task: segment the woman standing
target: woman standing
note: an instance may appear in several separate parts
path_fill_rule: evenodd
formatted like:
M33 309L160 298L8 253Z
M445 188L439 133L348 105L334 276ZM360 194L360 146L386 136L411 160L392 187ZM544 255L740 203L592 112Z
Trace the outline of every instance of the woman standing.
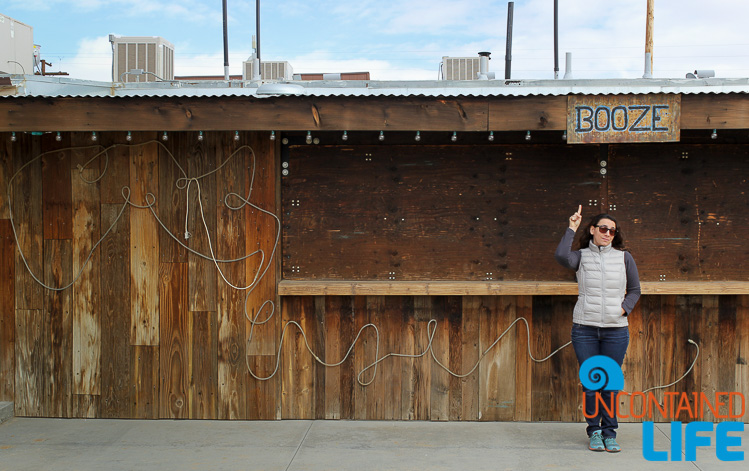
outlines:
M600 214L592 218L584 230L580 242L580 250L571 250L573 239L582 219L580 207L569 219L569 226L559 244L555 253L556 260L565 267L576 270L579 294L574 310L571 339L580 366L587 359L596 355L603 355L611 358L621 366L629 343L628 316L638 301L641 292L637 267L631 255L624 246L622 231L615 218L607 214ZM610 416L604 407L599 407L598 414L590 419L595 413L596 393L583 387L585 392L585 411L590 450L597 451L619 452L621 448L616 440L617 419L615 412L615 393L601 391L601 397L606 400L608 409L614 412Z

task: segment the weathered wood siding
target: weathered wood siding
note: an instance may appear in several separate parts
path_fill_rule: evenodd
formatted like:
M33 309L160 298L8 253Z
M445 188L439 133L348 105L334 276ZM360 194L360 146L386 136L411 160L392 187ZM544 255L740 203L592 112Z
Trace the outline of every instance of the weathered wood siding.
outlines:
M17 416L248 419L312 418L386 420L581 420L577 364L570 346L543 364L532 362L527 348L539 359L568 341L574 296L299 296L277 297L277 286L282 277L292 280L339 280L570 281L574 275L558 266L551 257L569 212L582 201L585 215L609 209L620 219L644 281L749 281L747 246L739 236L749 229L746 144L689 144L594 147L555 144L284 146L261 133L206 132L201 142L196 132L170 133L168 142L155 132L137 132L129 144L123 132L103 132L93 144L88 133L64 133L60 143L52 135L0 134L0 400L14 400ZM627 390L640 390L677 379L688 368L697 351L687 340L697 341L702 353L693 371L672 391L738 391L749 396L749 295L644 295L630 318L631 343L624 367ZM249 204L234 212L223 203L230 192L250 197L252 204L282 216L280 245L264 279L247 297L223 281L246 287L269 262L278 228L272 217ZM263 250L240 263L214 263L186 250L154 219L154 213L181 242L206 255L210 245L218 259L232 259ZM455 372L467 373L499 335L519 316L528 319L530 338L522 322L515 325L466 378L452 377L435 360ZM338 367L322 367L307 350L307 343L321 360L334 364L343 358L362 327L372 322L379 331L379 350L373 328L364 329L349 358ZM32 279L17 249L21 248L34 275L48 285L67 285L82 271L71 289L59 292L45 290ZM200 181L203 221L194 182L188 198L178 179L211 173ZM249 344L250 319L265 320L271 312L267 299L275 301L275 313L268 323L256 326ZM16 170L44 152L15 178L8 203L5 189ZM153 208L124 207L123 187L130 187L130 202ZM390 357L358 375L374 361L392 351L412 357ZM247 364L261 378L274 372L280 348L278 372L264 382L249 375ZM116 146L78 172L101 148ZM109 231L86 265L87 252ZM15 220L18 245L10 228L10 210ZM284 158L289 164L289 176L280 175ZM600 177L601 161L607 161L607 177ZM185 218L192 237L184 240Z
M224 205L224 197L233 191L245 198L250 190L251 168L257 168L250 202L276 214L278 194L276 146L265 135L246 133L236 142L233 132L208 132L200 142L197 133L172 133L166 142L155 132L133 132L131 143L124 132L100 133L94 143L90 133L65 133L58 143L53 133L40 136L19 133L16 143L4 132L0 149L0 354L0 401L14 401L18 416L139 418L274 419L280 417L280 377L262 385L251 380L244 360L249 325L244 314L245 292L227 288L212 261L188 252L163 229L154 215L186 246L211 257L203 219L208 227L213 250L217 259L235 259L260 248L265 252L263 269L268 263L278 227L274 219L247 205L235 212ZM271 299L281 312L276 293L278 262L274 261L246 307L251 316L264 300ZM243 287L252 280L262 260L260 253L244 261L220 264L226 278ZM267 347L252 357L264 364L274 358L281 315L276 316L263 328ZM32 279L17 250L9 218L11 210L26 261L38 280L55 287L65 286L78 276L71 289L48 291ZM196 177L209 174L190 186L188 227L192 237L184 239L188 202L183 177ZM13 173L32 160L13 180L10 206L5 192ZM124 207L128 187L131 203L152 208ZM88 261L90 251L105 232L109 231ZM235 207L243 202L231 197L228 202ZM107 153L88 162L106 147ZM196 198L200 193L203 218Z

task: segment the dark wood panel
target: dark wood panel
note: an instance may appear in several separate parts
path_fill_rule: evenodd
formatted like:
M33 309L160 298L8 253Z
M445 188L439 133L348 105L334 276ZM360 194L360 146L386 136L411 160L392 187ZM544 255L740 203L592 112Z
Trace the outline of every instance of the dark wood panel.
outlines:
M218 419L218 365L217 360L218 345L217 312L191 312L189 315L192 323L190 328L191 340L189 347L192 353L190 365L189 403L191 419Z
M41 153L40 142L27 135L20 135L17 142L13 144L13 164L14 172L19 171L11 186L12 209L18 242L18 249L23 251L26 263L21 259L20 252L16 251L15 309L43 309L43 289L33 278L29 270L40 280L44 278L43 261L44 254L43 247L42 173L40 159L28 162ZM21 169L27 163L26 168Z
M745 197L746 183L743 178L747 171L747 151L743 146L721 145L662 145L614 146L610 149L608 175L612 214L620 219L627 243L636 259L650 261L640 267L640 278L645 281L724 280L746 280L747 273L743 266L749 252L737 234L749 228L749 200Z
M749 113L749 97L743 94L687 94L682 96L681 129L740 129L749 127L747 120Z
M565 128L567 96L552 97L534 96L528 97L458 98L430 97L295 97L292 101L286 97L256 99L243 97L164 98L146 97L112 99L79 97L45 98L26 97L0 103L0 131L44 130L49 131L98 130L182 130L271 129L296 130L300 129L365 130L391 129L396 130L440 130L445 131L555 129L561 131ZM682 129L740 129L749 127L747 120L749 101L746 95L733 93L724 95L694 94L682 96Z
M191 373L190 368L191 361L189 353L191 344L195 341L190 334L189 326L190 322L187 306L187 291L188 283L186 263L161 263L159 272L160 333L159 354L160 368L159 403L160 409L159 418L189 418L188 391Z
M133 145L127 145L127 142L117 141L118 146L109 149L115 142L116 136L112 133L100 133L97 138L102 147L108 149L106 153L99 156L97 160L91 163L89 167L98 168L102 175L100 182L100 194L102 204L124 204L123 187L130 187L130 155L132 146L140 145L154 138L155 134L143 134L139 133L133 134ZM89 143L94 144L90 139L90 134L80 134L81 138L88 137ZM96 150L92 150L90 159L96 154Z
M700 162L696 173L695 192L696 216L698 220L698 237L694 243L697 250L698 279L707 281L720 280L749 280L749 272L746 267L749 256L749 248L743 241L741 233L749 230L749 183L746 178L749 173L749 145L706 145L704 146L691 146L688 150L690 159L694 159Z
M159 234L160 262L181 263L187 262L187 250L170 236L167 230L184 243L190 243L184 239L185 225L185 217L187 206L185 181L181 179L187 176L188 169L188 155L194 152L194 148L200 145L197 139L196 133L170 133L168 141L162 141L163 147L159 146L158 150L159 158L159 166L158 183L160 199L158 213L166 229L160 227ZM196 231L201 228L193 227L190 231Z
M69 417L72 412L73 378L72 373L72 335L73 331L72 294L70 289L62 291L46 291L44 298L45 315L49 316L49 355L51 359L51 368L46 377L45 394L45 415L52 417ZM48 285L54 287L62 287L70 282L72 275L72 242L68 240L45 240L44 247L44 282Z
M64 141L57 143L51 134L34 138L43 140L42 146L45 150L42 160L42 192L44 239L72 239L73 235L72 218L72 200L70 174L70 152L65 150L50 152L51 148L65 148L70 147L70 136L66 134Z
M8 219L10 214L7 195L8 191L8 184L10 179L15 172L13 157L13 148L15 144L10 139L9 135L5 134L0 137L0 219Z
M129 251L130 213L126 210L100 247L101 259L101 271L100 275L101 289L101 368L102 372L101 383L101 417L106 418L133 418L130 406L130 384L133 373L131 362L130 335L130 256ZM101 225L106 228L110 227L121 209L120 204L101 204Z
M73 409L72 416L76 418L99 418L101 413L101 395L78 394L74 394L72 400L73 404L72 405Z
M247 352L254 369L264 376L269 375L275 367L281 328L280 301L277 290L281 251L280 245L273 255L273 247L279 230L275 218L249 205L245 205L242 213L246 223L241 246L242 254L263 250L264 256L257 254L246 260L246 284L258 280L245 300L246 310L253 318L262 306L263 310L258 319L262 322L275 309L275 315L269 322L255 328L252 345ZM256 206L274 214L278 213L280 190L278 184L279 165L277 159L279 142L270 141L266 133L256 133L247 136L247 141L240 139L239 145L248 144L253 151L241 150L231 165L238 165L237 157L243 157L244 166L240 173L245 174L243 191L239 179L230 183L224 182L219 191L234 191L245 196L250 195L249 201ZM266 381L248 380L251 388L249 417L261 419L281 419L281 375ZM249 322L244 321L246 334L250 328ZM240 201L230 200L234 206Z
M268 97L260 99L244 97L204 98L159 98L139 97L135 99L122 98L118 100L79 97L51 99L23 98L23 107L12 99L0 104L0 131L47 130L51 131L94 130L98 131L119 130L219 130L291 130L308 129L331 130L435 130L468 131L487 130L488 106L484 99L464 97L460 98L360 97L355 100L333 97L298 97L294 99ZM528 116L529 122L521 129L536 129L538 116ZM529 102L538 102L536 98L529 98ZM540 102L548 102L549 98L543 98ZM514 119L516 123L523 124L520 119ZM563 97L559 97L559 102L567 100Z
M0 219L0 401L13 402L15 391L15 297L14 293L15 265L15 243L9 219Z
M513 130L517 131L538 130L561 130L566 129L567 108L567 96L550 96L548 97L503 97L492 98L489 102L489 130Z
M567 218L582 204L584 220L600 212L600 191L603 180L599 172L599 152L597 146L587 146L580 148L573 146L540 146L508 147L500 157L499 178L506 200L496 217L498 226L496 237L503 242L503 247L490 270L496 280L574 280L574 272L562 267L553 260L553 255L559 241L568 227Z
M47 379L51 369L51 362L49 332L49 316L44 314L43 310L16 310L15 315L16 332L15 355L15 382L17 386L15 389L14 414L21 417L42 417L47 415L46 406L47 399L46 395Z
M226 142L228 137L227 133L213 134L206 135L203 142L193 148L187 157L187 170L189 177L199 179L190 185L189 197L187 201L189 214L188 221L188 230L191 235L187 242L188 246L200 253L212 258L209 238L215 257L219 245L217 241L217 207L216 174L207 175L216 168L217 160L224 160L231 152L232 146ZM217 300L217 279L219 279L213 260L200 257L190 252L188 256L189 270L189 310L194 311L215 311ZM198 194L201 200L199 205Z
M224 419L244 419L250 417L253 412L264 406L271 397L260 397L250 379L246 361L246 343L249 332L246 325L245 314L246 291L236 290L219 278L216 282L216 268L211 261L208 267L191 256L191 290L210 280L195 283L199 270L209 270L213 285L217 283L213 303L217 305L218 347L217 366L218 382L217 397L218 417ZM213 198L214 212L218 218L216 226L216 247L221 258L232 259L245 255L246 251L245 223L246 219L244 211L234 211L223 205L224 193ZM235 286L244 287L248 284L245 262L219 264L225 276ZM264 365L250 365L263 376L271 374L272 368L267 372ZM255 306L248 305L247 310L251 316L256 315ZM262 326L257 329L261 334L266 326ZM233 167L238 164L233 161L228 164ZM253 418L261 418L255 411ZM231 201L232 205L238 205L237 201ZM198 304L210 304L205 301ZM266 317L261 314L261 321ZM220 206L216 208L217 201Z
M131 417L139 419L155 419L159 417L159 382L159 346L132 345L130 356L131 363L130 368L131 374L130 381L130 389Z
M530 334L533 330L534 323L533 314L533 296L516 296L515 301L516 317L522 317L526 319L528 325L526 330L526 325L521 321L517 323L515 327L516 333L516 347L515 398L515 413L514 420L519 421L528 421L532 420L532 374L535 364L528 354Z

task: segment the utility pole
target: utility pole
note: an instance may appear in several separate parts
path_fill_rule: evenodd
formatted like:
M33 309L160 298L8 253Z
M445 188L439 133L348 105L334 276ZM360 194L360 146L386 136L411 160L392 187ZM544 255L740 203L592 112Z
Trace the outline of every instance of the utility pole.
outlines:
M650 69L652 72L653 66L653 35L654 13L654 0L647 0L647 12L645 46L645 53L650 55Z

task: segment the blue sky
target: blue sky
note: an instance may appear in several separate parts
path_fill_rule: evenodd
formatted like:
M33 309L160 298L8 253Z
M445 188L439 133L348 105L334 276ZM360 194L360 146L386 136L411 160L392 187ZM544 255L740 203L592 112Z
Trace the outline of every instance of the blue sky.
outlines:
M338 72L369 71L374 80L436 80L442 56L473 56L484 50L493 52L490 69L503 78L508 1L472 0L307 0L261 1L261 55L264 60L289 60L295 72ZM34 43L41 45L42 58L53 64L52 70L64 70L75 78L111 81L111 47L107 39L110 33L126 36L161 36L175 45L175 69L177 75L223 75L222 0L3 0L0 12L34 28ZM681 77L696 69L715 69L718 77L749 77L749 0L655 0L654 77ZM560 0L559 43L560 77L563 73L565 52L572 52L574 78L641 78L644 60L646 0ZM512 78L553 79L553 0L515 0L514 17ZM229 21L230 73L241 74L241 63L251 55L251 37L255 32L255 1L228 0Z

